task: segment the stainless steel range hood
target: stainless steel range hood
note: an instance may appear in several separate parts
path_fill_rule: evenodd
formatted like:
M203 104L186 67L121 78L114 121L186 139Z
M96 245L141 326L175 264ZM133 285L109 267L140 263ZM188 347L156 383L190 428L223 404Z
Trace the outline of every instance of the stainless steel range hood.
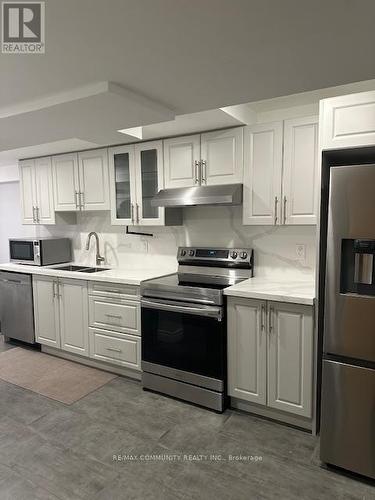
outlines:
M156 196L151 201L151 205L157 207L179 207L201 205L238 205L242 204L243 184L231 184L230 185L200 186L160 190Z

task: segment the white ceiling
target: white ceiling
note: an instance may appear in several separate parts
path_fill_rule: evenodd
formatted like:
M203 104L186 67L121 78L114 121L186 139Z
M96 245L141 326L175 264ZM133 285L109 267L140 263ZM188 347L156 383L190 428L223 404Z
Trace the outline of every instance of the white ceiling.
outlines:
M19 114L19 109L28 110L28 102L100 82L111 82L131 90L177 115L254 101L375 78L375 32L373 25L375 14L374 0L190 0L46 0L46 55L0 55L0 117L16 105L19 115L0 118L0 151L69 139L98 144L112 142L117 129L118 113L115 121L100 107L93 113L71 103L61 104L59 109ZM131 119L125 105L117 109L124 116L118 129L151 123L156 120L134 110Z

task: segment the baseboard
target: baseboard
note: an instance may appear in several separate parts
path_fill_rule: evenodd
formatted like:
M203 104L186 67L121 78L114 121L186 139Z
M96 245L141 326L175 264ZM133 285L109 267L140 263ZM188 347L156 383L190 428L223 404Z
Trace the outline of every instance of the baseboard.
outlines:
M252 414L270 419L276 421L288 424L308 431L312 433L312 426L313 424L312 419L310 419L296 415L291 415L281 411L272 408L266 407L231 397L230 407L236 409L241 410Z
M41 345L41 350L42 352L75 362L106 371L130 378L140 381L141 379L141 372L137 372L133 370L116 366L106 363L94 360L75 354L66 352L55 348Z

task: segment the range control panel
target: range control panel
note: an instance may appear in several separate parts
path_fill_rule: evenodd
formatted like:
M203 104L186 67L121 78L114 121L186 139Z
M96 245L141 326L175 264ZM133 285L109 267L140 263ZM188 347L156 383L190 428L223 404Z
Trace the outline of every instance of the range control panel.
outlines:
M253 250L248 248L218 248L196 247L179 247L177 256L179 264L202 265L214 265L220 267L253 267Z

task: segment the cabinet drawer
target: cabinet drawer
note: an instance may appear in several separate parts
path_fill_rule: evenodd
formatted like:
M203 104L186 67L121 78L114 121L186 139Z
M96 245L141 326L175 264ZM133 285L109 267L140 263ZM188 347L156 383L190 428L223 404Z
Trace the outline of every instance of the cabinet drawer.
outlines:
M90 358L138 370L141 370L141 338L125 334L120 338L111 336L109 332L97 329L89 328L89 352Z
M99 296L115 298L136 298L140 296L140 286L125 285L112 283L100 282L93 282L89 284L89 295L95 296Z
M136 335L140 335L140 301L117 300L101 297L89 296L89 323L91 327L96 327L115 331L123 333L130 333Z

